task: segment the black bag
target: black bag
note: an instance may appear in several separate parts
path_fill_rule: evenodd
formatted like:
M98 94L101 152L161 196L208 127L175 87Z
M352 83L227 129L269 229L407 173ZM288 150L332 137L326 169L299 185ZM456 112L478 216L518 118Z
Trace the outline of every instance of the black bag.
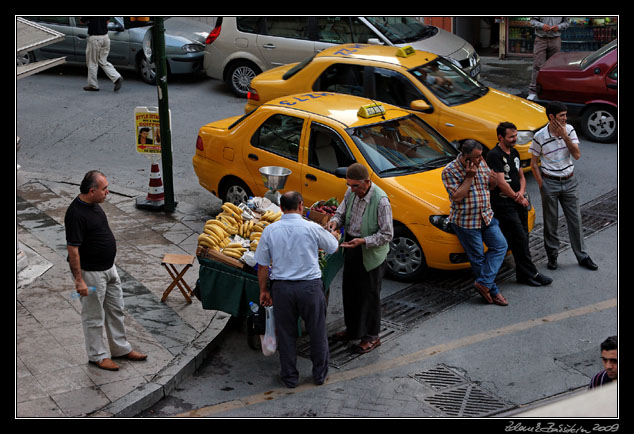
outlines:
M258 306L258 311L254 312L249 309L247 317L247 333L251 336L260 335L264 335L266 330L266 316L264 308L262 306Z

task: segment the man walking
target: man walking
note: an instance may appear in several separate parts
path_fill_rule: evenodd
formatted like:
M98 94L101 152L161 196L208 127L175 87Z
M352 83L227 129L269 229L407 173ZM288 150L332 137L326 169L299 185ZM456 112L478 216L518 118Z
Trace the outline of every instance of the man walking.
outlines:
M326 302L318 259L319 248L330 254L335 252L339 246L337 236L315 223L303 219L303 198L298 192L290 191L280 196L280 206L283 212L281 220L268 226L263 231L254 257L258 265L258 278L260 290L260 305L265 306L274 306L274 315L281 369L280 376L283 383L288 387L293 388L297 386L299 374L296 367L296 346L298 317L304 320L310 340L313 380L318 385L325 383L328 371L329 351L326 327Z
M381 322L380 292L386 265L386 258L389 251L389 244L393 236L393 222L391 206L386 193L371 181L366 167L356 162L347 168L346 180L348 187L343 199L327 226L332 230L344 226L345 230L345 239L341 246L345 248L342 284L342 295L346 330L335 334L335 339L343 341L360 339L360 343L353 348L359 354L370 352L382 344L379 337Z
M86 58L88 70L88 84L83 89L87 91L98 91L99 87L97 77L99 66L104 72L114 84L114 91L120 90L123 81L121 76L111 63L107 60L110 49L110 40L108 34L108 17L80 17L80 23L88 25L88 38L86 48Z
M591 270L597 270L598 266L591 259L585 249L581 216L577 190L578 182L574 172L573 158L577 161L581 156L578 139L574 128L567 123L567 107L561 102L551 102L545 111L550 122L535 134L529 150L531 154L531 169L540 189L542 200L544 244L548 259L547 267L552 270L558 269L557 261L559 248L558 225L558 205L561 205L567 224L570 243L579 265Z
M80 186L80 194L76 197L68 208L65 215L65 225L69 265L75 282L76 291L80 294L82 306L81 316L89 362L104 370L119 370L118 365L110 359L103 338L104 327L107 336L110 352L113 358L119 357L134 361L146 360L147 355L132 350L131 346L127 340L124 323L124 307L121 283L114 262L116 251L116 242L104 212L99 204L104 202L109 192L107 179L103 173L93 170L86 174ZM95 287L94 293L89 293L88 287Z
M542 286L552 283L552 279L539 273L532 261L529 247L528 212L531 206L525 195L526 181L520 163L519 155L515 147L518 135L516 126L509 122L502 122L497 126L498 145L488 152L486 159L488 166L495 174L497 178L497 187L491 191L491 203L495 218L499 221L500 227L513 254L517 282L532 286Z
M461 152L456 159L447 165L442 172L442 179L449 196L451 203L449 220L469 259L475 276L474 285L486 302L506 307L508 303L495 283L495 279L507 252L507 243L500 229L498 221L494 217L490 202L490 190L496 186L496 177L486 164L482 156L482 144L473 140L467 140L463 143ZM488 252L484 252L483 242L488 248Z

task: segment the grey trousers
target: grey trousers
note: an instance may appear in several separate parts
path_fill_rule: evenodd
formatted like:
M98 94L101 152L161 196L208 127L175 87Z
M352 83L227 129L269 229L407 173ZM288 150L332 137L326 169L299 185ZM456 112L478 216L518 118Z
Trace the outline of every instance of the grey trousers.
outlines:
M90 86L97 88L99 88L97 77L99 67L101 67L104 72L113 83L121 76L111 63L107 60L110 49L110 40L108 35L92 35L88 37L86 49L86 58L88 70L88 77L87 81Z
M115 266L105 271L88 271L82 270L82 276L87 286L96 286L95 292L81 298L82 307L81 316L86 348L89 361L96 362L108 357L108 349L112 357L123 356L131 351L131 346L127 340L124 323L124 306L121 282ZM103 337L104 330L105 330L109 348L106 348Z
M561 205L566 220L569 237L572 249L578 261L585 259L588 255L585 248L581 215L577 192L578 182L575 176L565 180L555 180L544 177L541 190L544 231L544 247L549 258L557 256L560 245L559 238L557 233L559 216L558 211L558 205Z
M299 379L299 375L296 365L297 358L296 351L296 341L298 337L298 320L300 316L304 320L310 340L310 356L313 364L312 373L314 381L319 384L325 381L328 371L329 351L326 327L326 303L322 279L305 281L271 281L271 295L273 300L274 310L273 308L280 362L280 377L285 384L290 387L295 387Z

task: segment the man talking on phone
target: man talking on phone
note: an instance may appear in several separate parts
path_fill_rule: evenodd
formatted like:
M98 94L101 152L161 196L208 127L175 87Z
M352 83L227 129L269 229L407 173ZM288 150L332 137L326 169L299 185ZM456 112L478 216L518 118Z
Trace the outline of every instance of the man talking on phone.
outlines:
M579 265L590 270L597 270L598 266L591 259L585 249L582 222L578 197L578 182L574 172L574 166L573 159L578 160L581 155L577 135L573 127L567 123L567 108L562 102L552 102L545 108L549 123L535 134L529 150L531 154L531 169L540 189L542 201L544 244L548 259L547 267L552 270L557 269L557 260L559 247L558 228L558 206L561 205L566 220L571 246Z
M466 140L462 146L461 152L454 161L450 163L443 169L442 176L443 183L449 195L451 206L449 221L470 260L472 270L475 276L474 286L487 303L504 306L509 304L495 283L495 279L507 252L507 242L500 229L498 221L494 218L490 200L490 190L497 186L497 177L488 167L482 156L483 149L481 144L473 140ZM485 254L483 243L489 248Z

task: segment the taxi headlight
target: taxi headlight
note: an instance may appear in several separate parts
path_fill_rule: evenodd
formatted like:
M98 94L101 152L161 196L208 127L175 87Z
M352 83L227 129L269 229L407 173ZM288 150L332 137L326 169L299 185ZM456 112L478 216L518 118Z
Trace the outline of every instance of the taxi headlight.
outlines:
M448 233L453 234L455 233L451 226L449 222L449 215L431 215L429 219L431 224L441 230Z
M521 130L523 131L518 131L517 145L524 145L530 143L532 140L534 135L533 131Z

